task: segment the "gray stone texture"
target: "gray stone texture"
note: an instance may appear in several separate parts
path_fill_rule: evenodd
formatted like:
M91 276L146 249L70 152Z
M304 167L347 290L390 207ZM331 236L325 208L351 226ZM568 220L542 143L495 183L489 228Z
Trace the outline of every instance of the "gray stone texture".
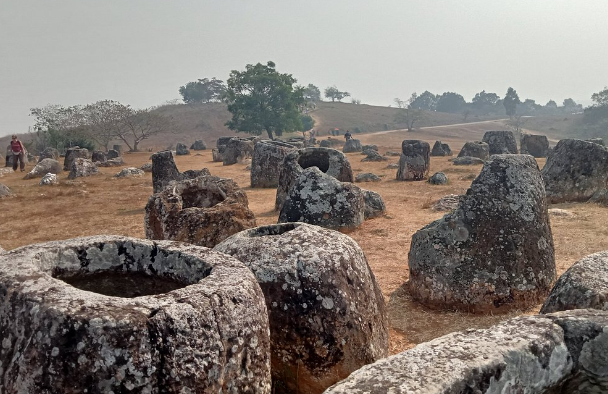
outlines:
M365 206L364 209L364 216L365 220L381 216L385 213L386 209L384 202L379 193L369 190L361 189L363 193Z
M388 324L385 303L380 289L361 249L353 239L341 233L302 223L286 223L250 229L234 235L218 245L213 249L237 257L253 271L264 293L269 313L271 336L273 387L275 393L319 393L362 366L386 356L388 344Z
M449 160L455 165L480 165L484 164L485 161L479 158L470 156L461 156L463 157L459 157Z
M345 153L361 152L362 150L362 145L359 139L351 139L350 140L346 140L342 150Z
M370 150L372 149L365 151L366 157L361 160L363 162L375 162L385 161L389 160L385 157L379 154L376 150Z
M357 174L355 178L355 182L377 182L382 181L380 177L372 173L359 173L361 174Z
M280 211L287 197L289 191L302 172L307 168L314 166L318 167L321 171L343 182L353 182L353 174L351 166L348 160L344 154L337 150L329 148L320 148L312 147L290 152L285 158L283 164L280 174L275 203L275 210Z
M481 141L488 144L489 148L489 155L498 154L517 154L518 152L516 140L512 131L508 130L503 130L499 131L486 131Z
M309 167L302 172L290 189L279 215L279 223L292 222L302 222L316 225L332 229L351 230L361 225L365 218L365 202L362 190L351 182L341 182L331 176L324 173L316 167Z
M139 177L143 175L144 175L144 171L138 168L130 167L126 167L128 168L123 168L120 172L114 175L114 177L118 178L135 177Z
M57 174L62 173L62 167L60 163L56 160L47 158L37 163L31 171L25 175L24 179L40 178L48 173Z
M207 175L175 182L169 187L162 191L151 196L146 206L144 223L146 238L151 239L162 239L186 242L211 248L231 235L248 228L255 227L256 223L254 214L249 210L247 196L233 180Z
M549 292L556 275L553 242L542 179L536 161L530 155L493 155L486 163L455 211L431 223L414 234L409 254L410 292L415 299L430 307L439 308L453 308L465 311L486 312L497 310L523 309L542 301Z
M122 166L125 164L123 159L122 156L121 156L113 158L105 160L107 161L102 162L98 162L95 164L99 167L117 167Z
M231 165L242 162L246 159L252 158L254 150L254 146L256 141L251 139L240 138L234 137L229 140L226 145L224 151L222 153L223 165Z
M547 137L543 135L538 135L522 133L520 139L520 150L521 154L529 154L535 157L540 158L547 157L549 153L549 142Z
M5 185L0 183L0 198L1 198L13 195L12 194L11 190Z
M104 162L107 160L107 156L105 152L101 151L93 151L92 155L91 156L91 161L94 162Z
M378 151L378 146L373 144L365 144L367 145L362 145L362 152L365 152L367 150L371 150Z
M119 149L111 149L107 152L106 156L108 160L111 159L115 159L121 157L121 150ZM117 145L113 146L116 147ZM120 147L120 145L117 146Z
M343 144L345 142L342 140L329 137L327 139L323 140L320 141L319 146L321 147L330 148L334 148L339 146Z
M168 150L164 151L158 152L151 156L152 162L152 175L153 189L154 193L162 192L171 182L195 178L199 176L210 175L209 171L206 167L201 170L188 170L183 173L180 173L174 161L172 152Z
M397 172L396 179L402 181L419 181L427 178L430 168L430 145L426 142L418 140L404 140L402 143L402 153L399 162L399 167Z
M72 161L71 168L68 178L72 180L79 177L86 177L98 174L99 171L98 168L91 160L78 157Z
M89 151L85 148L74 147L67 149L64 159L64 163L63 170L66 171L70 171L72 168L72 164L76 158L80 158L89 159L91 156Z
M569 268L565 273L560 276L543 305L540 313L550 313L560 311L575 309L598 309L608 311L608 251L603 251L586 256L578 261Z
M584 140L586 141L598 144L602 146L605 146L605 144L602 138L596 137L597 138L592 138Z
M608 174L608 150L602 146L591 142L573 139L565 139L559 141L548 157L542 172L548 201L552 203L573 202L585 202L593 198L599 198L607 192Z
M52 173L46 173L41 179L39 183L39 185L43 186L46 185L53 185L58 184L58 182L57 175Z
M366 366L351 374L348 378L326 390L325 394L378 394L391 393L424 394L481 393L596 394L608 392L608 362L606 356L608 352L608 312L578 310L546 315L514 318L484 330L469 330L450 334L419 345L414 348Z
M189 155L190 153L190 152L185 144L181 143L177 143L176 148L176 155Z
M442 142L438 140L434 143L430 156L452 156L453 154L448 144Z
M39 162L47 158L53 159L58 161L60 157L59 151L57 149L48 147L50 148L45 148L40 154L38 159L38 163Z
M448 180L447 176L442 172L438 172L434 174L428 179L428 183L435 185L443 185L447 184Z
M145 163L139 168L143 171L147 173L151 173L152 171L152 163Z
M3 340L0 350L0 391L4 393L210 393L270 393L269 326L263 295L251 271L235 258L201 247L164 241L156 242L116 236L97 236L26 246L0 255L0 335Z
M195 151L202 150L206 150L207 148L207 147L203 140L195 140L195 141L190 147L191 150L197 150Z
M279 179L284 160L288 153L297 149L292 144L279 141L263 140L255 144L251 165L251 171L250 176L252 188L276 188L279 183Z
M462 149L460 151L457 157L464 157L466 156L475 157L485 161L489 158L490 153L489 152L489 146L487 143L479 141L474 141L472 142L466 142Z

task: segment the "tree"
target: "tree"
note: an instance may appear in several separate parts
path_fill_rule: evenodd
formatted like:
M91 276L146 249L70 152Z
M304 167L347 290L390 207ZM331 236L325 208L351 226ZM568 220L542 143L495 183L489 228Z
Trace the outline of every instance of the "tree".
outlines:
M224 82L213 77L210 81L208 78L199 79L195 82L189 82L185 85L179 88L179 92L182 97L184 102L188 104L199 103L206 103L216 101L220 101L224 96L226 88Z
M608 106L608 87L604 87L602 91L595 93L592 94L591 99L595 102L594 106L599 107L603 107Z
M344 91L344 92L338 90L336 86L334 84L334 86L326 88L324 92L326 98L330 98L333 103L336 99L340 102L343 98L348 97L350 97L350 93Z
M545 106L545 108L546 108L553 111L553 110L557 110L558 107L556 102L553 100L549 100Z
M410 98L409 101L408 107L412 109L424 110L431 111L435 111L437 103L437 96L433 94L428 91L424 91L421 95L417 95L415 91Z
M459 94L452 92L446 92L437 98L436 111L440 112L453 113L459 113L466 107L466 102L464 98Z
M412 107L412 104L416 99L418 97L415 92L411 96L409 100L405 101L395 97L394 102L396 103L400 110L395 116L395 123L405 123L407 128L408 132L412 132L415 124L424 118L424 114L423 110Z
M266 131L270 139L273 139L273 133L291 132L301 129L301 124L299 106L304 104L303 88L294 86L297 81L291 74L282 74L276 71L274 63L270 61L265 65L259 63L255 65L248 64L245 71L232 71L228 80L228 86L226 96L229 111L232 115L232 119L226 123L227 127L238 132L245 132L256 135Z
M517 105L521 103L516 91L511 87L509 87L505 96L503 100L503 106L505 107L506 113L509 117L515 117Z
M312 129L314 127L315 121L310 115L301 115L300 118L302 125L302 130L305 131Z
M120 125L115 137L123 141L128 147L130 151L134 152L138 151L138 146L140 142L162 132L173 132L173 122L167 117L154 110L154 108L136 110L125 104L122 110L122 115L120 121Z
M32 136L32 147L34 151L40 152L48 147L52 147L61 150L77 145L82 147L93 148L95 143L90 139L83 127L83 107L79 106L74 106L66 107L59 105L48 105L44 107L31 108L30 115L36 118L34 126L35 132Z
M313 102L317 102L321 100L321 93L318 87L312 84L308 84L307 86L303 88L303 96L306 101Z
M474 96L471 102L471 106L473 110L477 113L482 114L486 114L490 113L495 112L499 104L500 98L496 93L488 93L484 90Z
M100 146L104 147L105 150L108 151L110 141L116 138L119 134L124 119L132 115L128 106L126 106L116 101L110 100L103 100L85 106L82 110L83 116L82 115L83 126L89 136Z

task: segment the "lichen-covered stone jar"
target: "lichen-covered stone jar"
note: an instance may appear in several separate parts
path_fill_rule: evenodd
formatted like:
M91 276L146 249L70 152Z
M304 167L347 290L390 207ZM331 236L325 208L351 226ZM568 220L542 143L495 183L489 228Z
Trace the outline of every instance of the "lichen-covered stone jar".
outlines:
M269 327L265 303L259 285L249 269L232 257L201 247L167 241L158 242L115 236L96 236L27 246L0 254L0 393L11 393L270 393Z

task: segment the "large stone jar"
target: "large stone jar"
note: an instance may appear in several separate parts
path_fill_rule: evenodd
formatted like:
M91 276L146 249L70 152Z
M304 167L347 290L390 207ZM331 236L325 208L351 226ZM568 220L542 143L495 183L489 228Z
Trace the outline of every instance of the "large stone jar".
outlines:
M354 240L338 232L302 223L285 223L246 230L234 235L218 245L214 249L237 257L253 271L264 293L269 313L272 345L272 368L274 393L321 393L324 389L349 375L353 371L387 355L388 337L388 325L384 299L363 252Z
M7 393L270 393L269 344L268 318L262 292L250 271L234 258L205 248L165 241L158 242L115 236L96 236L27 246L0 255L0 392Z

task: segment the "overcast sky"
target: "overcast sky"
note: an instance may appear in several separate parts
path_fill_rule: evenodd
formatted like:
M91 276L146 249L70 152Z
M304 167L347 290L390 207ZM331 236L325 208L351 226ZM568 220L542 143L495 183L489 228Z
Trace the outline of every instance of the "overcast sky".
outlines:
M111 98L140 109L179 98L178 86L205 77L226 80L231 70L241 70L251 63L274 61L278 71L293 74L301 84L313 83L322 89L333 84L366 104L391 106L394 97L407 98L413 92L428 90L434 93L452 91L462 94L468 102L480 90L495 92L503 97L509 85L516 89L521 99L531 98L544 105L550 98L560 103L568 97L586 105L590 104L590 96L608 84L608 1L452 0L311 0L305 1L271 0L226 1L216 0L0 0L0 135L26 132L33 122L28 109L49 104L73 105Z

